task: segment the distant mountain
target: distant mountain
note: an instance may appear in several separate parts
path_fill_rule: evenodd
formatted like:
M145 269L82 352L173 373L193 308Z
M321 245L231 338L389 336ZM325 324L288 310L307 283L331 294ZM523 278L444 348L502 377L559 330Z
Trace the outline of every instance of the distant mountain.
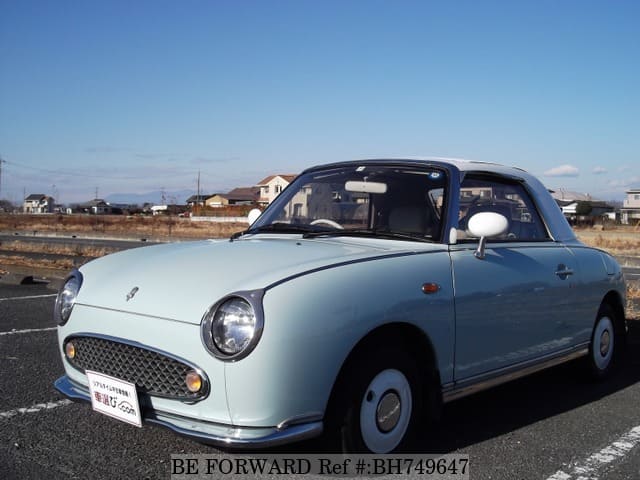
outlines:
M163 195L162 190L138 194L132 193L126 193L110 194L103 199L110 204L136 204L141 206L146 203L157 204L161 204ZM183 190L179 191L164 191L165 204L186 204L186 199L197 192L190 190Z

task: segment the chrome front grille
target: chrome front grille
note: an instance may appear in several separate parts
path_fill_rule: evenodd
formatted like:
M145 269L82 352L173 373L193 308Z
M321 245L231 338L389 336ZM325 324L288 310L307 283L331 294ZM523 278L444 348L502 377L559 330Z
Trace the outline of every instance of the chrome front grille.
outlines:
M91 336L76 336L65 339L65 346L72 341L75 348L75 358L64 357L75 368L83 372L87 370L98 372L135 384L138 392L150 395L192 401L196 401L206 396L208 392L208 384L203 374L203 386L199 392L192 392L188 390L185 381L186 373L192 370L198 370L193 366L155 350L113 339Z

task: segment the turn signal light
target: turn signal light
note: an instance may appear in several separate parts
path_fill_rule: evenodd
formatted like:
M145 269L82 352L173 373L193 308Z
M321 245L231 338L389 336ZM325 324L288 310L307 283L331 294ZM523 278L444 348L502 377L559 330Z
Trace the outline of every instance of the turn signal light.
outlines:
M191 370L186 374L185 381L187 388L190 392L195 393L201 390L203 383L202 377L195 371Z
M74 345L72 342L68 342L65 346L65 353L67 357L67 358L72 359L76 356L76 350Z
M426 283L424 284L423 284L421 289L423 293L428 294L432 294L436 293L440 290L440 286L438 284L434 283Z

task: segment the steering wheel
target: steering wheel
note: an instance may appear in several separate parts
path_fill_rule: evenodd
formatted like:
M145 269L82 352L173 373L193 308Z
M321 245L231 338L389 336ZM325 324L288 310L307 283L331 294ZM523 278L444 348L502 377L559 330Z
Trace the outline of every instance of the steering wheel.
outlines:
M344 229L344 227L333 220L322 218L310 222L310 225L326 224L336 229Z

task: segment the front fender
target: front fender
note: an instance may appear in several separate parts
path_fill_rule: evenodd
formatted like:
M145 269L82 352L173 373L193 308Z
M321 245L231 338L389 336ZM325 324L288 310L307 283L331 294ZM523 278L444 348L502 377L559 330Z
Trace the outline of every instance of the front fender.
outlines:
M451 381L453 367L454 327L453 290L448 252L443 251L407 255L349 264L296 277L267 290L264 296L265 325L261 340L253 352L241 361L225 364L227 398L233 424L243 426L264 426L275 425L292 418L320 418L323 414L336 378L345 360L355 345L370 332L380 326L392 323L410 323L423 330L433 344L438 368L443 382ZM427 282L439 284L441 290L427 296L420 288Z

